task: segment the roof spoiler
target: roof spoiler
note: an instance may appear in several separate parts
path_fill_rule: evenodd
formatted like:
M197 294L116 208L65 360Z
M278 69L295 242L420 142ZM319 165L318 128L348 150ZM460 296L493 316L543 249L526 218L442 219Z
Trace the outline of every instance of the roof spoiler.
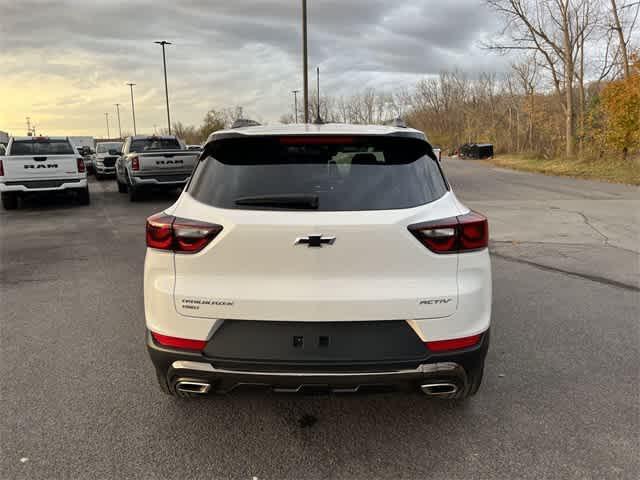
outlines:
M397 117L397 118L385 121L383 124L385 126L389 126L399 128L408 128L406 123L401 117Z
M231 127L233 129L248 127L262 126L261 125L260 123L250 119L245 119L239 118L234 121Z

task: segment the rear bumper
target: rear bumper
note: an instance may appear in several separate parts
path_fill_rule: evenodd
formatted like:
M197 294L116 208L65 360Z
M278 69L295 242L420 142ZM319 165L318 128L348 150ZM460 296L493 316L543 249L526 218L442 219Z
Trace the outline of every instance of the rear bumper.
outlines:
M133 185L138 186L149 186L168 187L166 188L184 186L189 178L190 173L179 173L177 174L158 175L140 176L131 176L130 178Z
M468 389L469 381L469 372L481 366L487 354L489 343L489 330L483 334L479 345L455 352L434 354L425 349L424 357L408 361L360 362L352 364L321 362L307 363L303 362L278 364L252 361L239 361L208 357L199 352L186 352L165 347L156 343L151 334L147 331L147 348L154 365L161 375L165 375L172 389L182 382L201 382L210 386L206 392L227 393L242 387L257 387L278 392L301 392L308 391L351 392L381 390L415 391L425 384L444 383L456 385L455 392L442 395L452 399Z
M86 178L78 178L76 179L46 180L5 180L4 182L0 182L0 192L41 192L60 191L76 189L83 189L87 187L87 182Z
M100 163L96 163L94 166L94 170L96 173L103 174L107 174L111 175L111 174L115 175L116 171L115 166L111 167L106 167Z

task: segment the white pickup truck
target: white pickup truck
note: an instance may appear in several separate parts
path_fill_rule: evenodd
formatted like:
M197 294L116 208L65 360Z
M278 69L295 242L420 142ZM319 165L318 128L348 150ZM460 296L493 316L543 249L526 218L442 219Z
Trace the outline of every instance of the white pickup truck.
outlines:
M86 167L83 159L75 152L74 148L67 137L11 137L7 146L6 155L0 157L0 193L3 207L8 210L18 208L18 199L22 196L45 192L68 191L76 193L81 204L86 205L90 203L89 191L87 181Z
M116 176L119 192L124 193L128 192L131 201L137 201L143 189L159 188L170 189L185 186L200 152L188 151L175 136L151 136L139 135L127 138L122 149L122 154L116 162Z

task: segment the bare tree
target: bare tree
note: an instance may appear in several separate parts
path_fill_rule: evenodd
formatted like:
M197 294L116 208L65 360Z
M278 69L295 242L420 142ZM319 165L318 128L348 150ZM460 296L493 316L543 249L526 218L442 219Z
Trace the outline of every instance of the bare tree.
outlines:
M611 16L612 24L610 28L615 32L618 38L618 45L620 58L625 78L629 78L631 74L630 69L629 42L631 35L637 21L640 10L640 2L635 2L620 6L618 6L617 0L610 0L611 10ZM631 15L632 17L629 21L628 31L625 31L625 27L622 15L622 10L627 10L632 11Z
M580 42L591 24L591 15L584 13L590 9L591 0L486 0L488 4L506 19L505 40L489 47L502 51L513 50L526 50L539 52L543 67L549 72L556 92L563 100L562 104L565 115L565 152L567 157L573 157L575 150L575 124L574 85L577 55Z
M520 63L511 65L519 81L528 103L528 137L527 139L529 152L534 150L534 125L535 103L535 92L538 80L538 66L535 54L528 59Z

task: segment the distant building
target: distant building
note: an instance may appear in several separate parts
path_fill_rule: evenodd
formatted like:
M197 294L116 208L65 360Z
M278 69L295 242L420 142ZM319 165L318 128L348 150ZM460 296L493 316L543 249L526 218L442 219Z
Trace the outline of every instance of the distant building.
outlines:
M9 135L7 132L1 131L0 132L0 144L6 145L8 143L9 139Z

